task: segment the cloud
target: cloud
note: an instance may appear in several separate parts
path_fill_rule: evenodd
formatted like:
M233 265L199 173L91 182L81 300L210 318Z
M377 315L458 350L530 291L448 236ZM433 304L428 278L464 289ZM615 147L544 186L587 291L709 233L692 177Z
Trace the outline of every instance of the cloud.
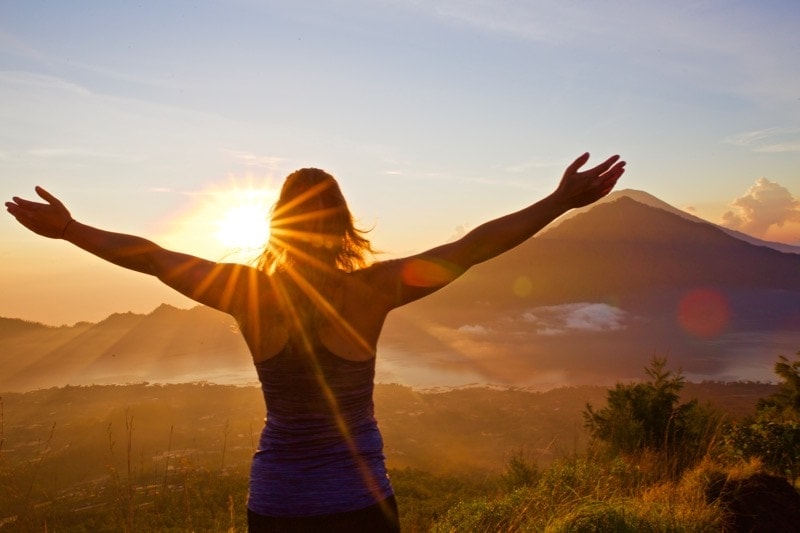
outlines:
M732 209L724 214L722 224L729 228L739 230L758 237L763 236L773 226L782 227L785 223L800 222L800 202L784 187L765 178L760 178L748 190L744 195L733 201L730 205Z
M457 331L462 333L466 333L476 335L487 335L493 331L481 325L464 325L459 327Z
M534 325L537 334L544 335L560 335L578 331L591 332L616 331L625 328L626 312L619 308L601 303L584 302L552 306L545 306L534 308L524 313L523 320Z
M800 128L776 128L778 127L739 133L726 138L724 142L749 149L755 152L770 153L793 152L800 152Z
M453 233L448 238L446 242L451 242L456 241L463 237L467 233L469 229L469 223L465 223L460 225L456 226Z
M82 96L95 96L92 92L83 86L58 77L43 74L20 71L1 70L0 73L0 80L7 90L12 87L17 87L28 92L38 89L55 90Z

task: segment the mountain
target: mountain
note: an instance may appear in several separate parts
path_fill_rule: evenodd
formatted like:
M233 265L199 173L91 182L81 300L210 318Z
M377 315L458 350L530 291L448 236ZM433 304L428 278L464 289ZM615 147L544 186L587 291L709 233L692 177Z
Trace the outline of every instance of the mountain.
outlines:
M598 205L615 201L621 198L629 198L641 204L661 209L690 221L712 225L731 236L754 245L768 247L782 252L800 254L800 246L762 240L732 229L709 222L685 211L674 207L669 204L646 192L633 189L622 189L611 193L594 205L571 211L550 226L552 228L564 221L578 214L583 213Z
M162 305L147 315L128 313L114 314L96 324L81 323L71 327L64 326L56 328L12 319L0 319L0 364L3 370L0 380L0 391L28 390L66 384L78 385L119 383L193 381L208 380L211 376L222 382L249 376L252 369L247 349L232 318L218 311L200 306L187 310Z
M473 384L493 384L544 389L565 385L604 384L638 376L653 356L664 356L692 380L770 380L777 355L790 355L800 349L800 256L745 242L711 224L623 196L574 215L500 257L477 266L440 292L390 314L379 348L377 380L426 387ZM148 315L116 314L99 323L57 328L10 319L0 319L0 391L23 390L66 384L197 381L241 383L256 379L247 352L232 317L201 306L187 311L163 305Z

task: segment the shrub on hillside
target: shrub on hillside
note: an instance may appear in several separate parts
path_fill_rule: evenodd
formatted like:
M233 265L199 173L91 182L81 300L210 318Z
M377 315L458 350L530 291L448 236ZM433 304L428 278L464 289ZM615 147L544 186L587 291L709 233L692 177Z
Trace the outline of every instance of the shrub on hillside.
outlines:
M697 399L681 404L679 394L685 384L681 372L675 373L666 369L666 359L655 358L645 371L649 379L641 383L618 384L607 392L607 407L596 410L588 403L584 412L585 427L591 432L593 439L604 444L610 455L631 455L649 451L661 453L665 459L662 464L675 476L701 459L706 453L715 436L721 420L721 415L709 406L700 405Z
M800 351L796 361L790 361L782 355L775 365L775 372L781 380L777 393L758 401L756 415L741 422L729 424L722 434L720 453L723 458L740 460L759 459L769 472L788 478L794 486L800 475Z

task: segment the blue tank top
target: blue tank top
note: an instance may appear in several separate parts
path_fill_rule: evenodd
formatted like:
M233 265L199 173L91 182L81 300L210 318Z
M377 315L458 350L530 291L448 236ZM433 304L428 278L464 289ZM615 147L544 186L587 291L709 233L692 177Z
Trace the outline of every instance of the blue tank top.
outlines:
M352 511L367 507L387 498L393 494L385 468L382 439L375 420L373 398L375 359L364 361L350 361L337 356L318 343L312 350L307 350L290 341L279 354L255 365L267 406L267 418L251 468L248 508L264 516L287 517L311 516Z

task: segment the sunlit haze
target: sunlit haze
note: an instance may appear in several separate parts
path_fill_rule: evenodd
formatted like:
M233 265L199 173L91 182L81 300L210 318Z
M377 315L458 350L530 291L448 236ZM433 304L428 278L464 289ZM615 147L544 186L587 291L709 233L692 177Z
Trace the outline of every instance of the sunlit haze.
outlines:
M552 191L565 165L586 150L597 159L618 152L629 162L622 186L642 190L697 216L766 239L800 245L800 73L796 58L800 43L800 2L606 2L416 1L272 2L202 1L194 2L3 2L0 7L0 188L3 198L32 196L38 183L63 200L78 220L107 229L143 235L165 246L214 259L246 260L265 237L269 210L283 177L297 168L315 166L336 175L358 221L386 257L403 255L447 241L488 219L522 207ZM164 301L186 308L192 303L144 276L105 265L70 246L36 237L7 216L0 223L0 315L57 324L99 320L116 311L149 312Z

